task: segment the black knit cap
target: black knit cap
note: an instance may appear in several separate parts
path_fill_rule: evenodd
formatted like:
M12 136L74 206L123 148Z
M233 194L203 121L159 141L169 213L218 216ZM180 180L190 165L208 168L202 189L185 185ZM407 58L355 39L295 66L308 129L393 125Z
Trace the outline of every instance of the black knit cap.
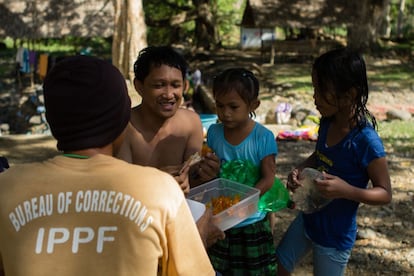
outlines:
M90 56L73 56L65 59L57 63L47 75L43 84L46 113L46 118L50 126L53 135L57 141L57 149L64 151L79 150L106 146L115 140L125 128L130 118L131 104L124 78L118 69L110 63Z

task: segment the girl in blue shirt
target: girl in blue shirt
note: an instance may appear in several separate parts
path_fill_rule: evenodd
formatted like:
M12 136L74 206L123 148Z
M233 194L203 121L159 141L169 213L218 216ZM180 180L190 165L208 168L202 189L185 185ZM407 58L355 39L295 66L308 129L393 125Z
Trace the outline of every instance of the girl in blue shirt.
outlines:
M301 185L298 181L298 176L303 168L310 167L323 171L323 179L314 180L316 187L323 196L332 200L328 205L316 212L309 214L299 213L288 229L277 248L276 253L278 260L278 275L290 275L299 261L312 250L313 255L314 275L343 275L353 246L356 238L357 228L356 216L359 203L375 205L388 204L392 199L390 179L384 148L381 140L376 131L376 120L366 107L368 96L368 87L365 63L362 57L358 53L346 48L342 48L329 51L316 59L312 69L312 81L314 88L314 100L316 107L322 116L315 151L302 163L289 174L287 187L294 192ZM373 186L368 187L369 180Z
M213 94L216 104L217 113L220 123L210 126L207 135L207 144L221 160L222 168L233 161L240 161L252 166L259 171L259 176L254 186L261 191L261 195L268 191L274 183L276 170L275 159L277 152L277 146L273 133L262 125L253 120L256 110L260 103L258 98L259 88L259 82L252 72L241 68L232 68L224 71L214 79L213 88ZM269 221L266 217L266 212L260 211L239 224L225 232L225 239L218 242L208 249L209 256L215 269L224 275L275 275L276 258L274 254L275 247Z

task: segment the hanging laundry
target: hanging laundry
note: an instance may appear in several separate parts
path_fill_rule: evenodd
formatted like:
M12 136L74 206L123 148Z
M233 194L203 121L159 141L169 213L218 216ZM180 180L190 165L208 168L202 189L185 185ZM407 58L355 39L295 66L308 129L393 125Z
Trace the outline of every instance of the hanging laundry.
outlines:
M32 72L35 72L36 70L36 52L34 51L29 51L29 64Z
M48 55L46 54L41 54L39 57L38 73L40 78L43 79L44 79L47 73L48 65Z
M16 63L17 63L21 66L22 66L23 60L23 53L24 49L23 47L19 47L17 50L16 57Z
M28 49L23 47L19 47L17 51L16 57L16 61L19 65L19 68L20 72L25 73L30 73L29 53L29 51Z

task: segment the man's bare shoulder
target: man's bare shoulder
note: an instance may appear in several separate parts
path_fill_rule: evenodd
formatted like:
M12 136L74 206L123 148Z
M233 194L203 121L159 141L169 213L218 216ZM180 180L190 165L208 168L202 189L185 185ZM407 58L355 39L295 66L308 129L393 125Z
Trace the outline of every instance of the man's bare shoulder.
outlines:
M175 115L176 119L178 119L182 122L196 122L201 124L201 121L199 115L194 111L188 109L180 108L179 108L176 113Z
M138 133L139 133L132 123L131 121L130 121L127 126L126 131L126 137L128 137L136 135Z

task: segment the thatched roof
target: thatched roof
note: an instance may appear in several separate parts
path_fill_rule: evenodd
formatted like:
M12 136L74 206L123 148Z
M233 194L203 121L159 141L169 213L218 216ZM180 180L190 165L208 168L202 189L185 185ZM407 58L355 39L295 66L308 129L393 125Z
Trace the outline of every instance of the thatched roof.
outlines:
M52 0L48 1L44 0L8 1L0 0L0 37L11 36L11 37L28 38L57 37L68 35L83 37L102 36L106 37L112 35L114 22L114 14L112 0L96 0L92 1L74 0Z
M273 27L277 26L284 27L305 27L309 28L327 26L336 26L351 23L355 17L355 7L352 6L352 1L342 0L248 0L241 24L246 27Z

